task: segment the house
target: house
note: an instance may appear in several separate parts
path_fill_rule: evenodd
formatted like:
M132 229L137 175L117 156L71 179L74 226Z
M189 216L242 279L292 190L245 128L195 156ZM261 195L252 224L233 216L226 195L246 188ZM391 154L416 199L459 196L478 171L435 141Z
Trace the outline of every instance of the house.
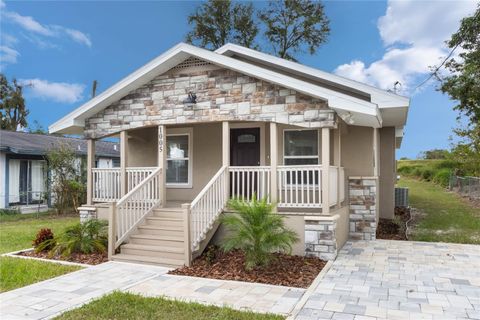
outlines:
M374 239L378 217L394 218L395 150L401 145L410 99L380 89L237 45L228 44L213 52L181 42L50 126L50 132L83 134L88 141L88 203L82 210L82 218L108 218L110 222L109 254L112 259L169 265L186 265L203 250L209 241L220 242L225 232L218 222L219 213L227 214L226 201L231 197L265 197L276 205L276 212L286 217L286 222L301 238L294 248L294 253L318 256L325 259L333 259L347 239ZM105 173L94 166L96 139L114 136L120 138L120 168ZM118 185L97 183L103 174L103 181L118 181Z
M79 171L81 159L86 157L87 141L80 139L38 134L0 130L0 209L17 209L22 213L46 211L52 201L48 183L48 178L50 174L46 157L48 151L60 145L70 146L78 156ZM119 152L115 143L102 141L97 144L96 151L96 166L100 168L111 168L119 165Z

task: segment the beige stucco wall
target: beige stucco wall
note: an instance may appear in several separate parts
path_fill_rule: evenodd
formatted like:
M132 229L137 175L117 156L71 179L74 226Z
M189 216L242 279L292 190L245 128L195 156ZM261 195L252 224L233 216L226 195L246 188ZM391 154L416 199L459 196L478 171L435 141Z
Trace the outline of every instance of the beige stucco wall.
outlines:
M177 188L167 187L167 201L192 201L220 168L222 164L222 123L208 123L206 124L191 125L183 128L193 128L192 144L193 152L192 188ZM181 132L182 126L175 129L176 133ZM174 128L167 128L167 136L172 129Z
M341 249L348 239L349 235L349 208L346 206L343 207L338 209L330 213L333 215L337 215L339 216L336 222L336 228L335 233L337 246L337 250Z
M283 218L284 216L286 226L297 234L299 241L294 244L292 248L292 254L304 256L305 252L305 228L304 215L292 215L282 214ZM210 243L217 245L221 245L226 236L228 235L228 231L224 225L220 225L216 233L212 239ZM234 213L228 212L224 214L232 214Z
M148 127L136 130L132 130L128 131L128 140L127 163L127 167L152 167L157 166L157 162L158 138L158 127L156 126L154 127Z
M368 127L352 126L348 126L346 134L342 135L341 145L342 153L341 157L342 164L345 169L345 173L346 177L351 176L373 176L373 129Z
M394 215L394 191L396 175L395 168L395 127L386 127L380 129L380 166L379 189L379 214L381 218L393 219Z

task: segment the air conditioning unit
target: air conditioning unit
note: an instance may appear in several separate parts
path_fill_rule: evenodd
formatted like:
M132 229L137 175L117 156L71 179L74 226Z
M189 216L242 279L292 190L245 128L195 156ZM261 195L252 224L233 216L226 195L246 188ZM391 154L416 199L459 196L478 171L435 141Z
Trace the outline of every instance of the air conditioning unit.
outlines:
M409 206L408 195L409 188L404 188L396 187L395 190L395 207L405 207L405 208Z

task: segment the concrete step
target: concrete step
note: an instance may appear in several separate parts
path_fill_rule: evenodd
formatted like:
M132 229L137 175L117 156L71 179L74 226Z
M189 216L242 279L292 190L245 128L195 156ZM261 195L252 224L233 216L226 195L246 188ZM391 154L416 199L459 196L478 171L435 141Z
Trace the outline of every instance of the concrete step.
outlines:
M139 227L138 228L138 232L141 234L159 235L162 236L171 236L182 237L184 236L184 232L183 228L175 227L163 227L151 225L143 225Z
M148 217L146 220L146 224L148 225L163 226L172 226L179 227L183 228L183 223L184 223L183 219L179 218L170 218L158 217L154 216L152 217Z
M129 239L129 243L136 244L151 245L155 246L176 247L184 247L184 239L183 235L181 236L164 236L148 234L140 234L136 233L138 234L131 235Z
M127 254L120 253L113 256L112 259L115 261L135 263L154 265L156 265L174 268L180 267L184 265L184 259L172 259L156 257L148 256L143 256Z
M176 208L158 208L153 210L153 217L168 218L182 218L182 213L183 213L182 209Z
M157 257L161 258L183 260L184 258L184 247L164 247L147 245L133 244L126 244L121 246L121 253L124 254L142 256Z

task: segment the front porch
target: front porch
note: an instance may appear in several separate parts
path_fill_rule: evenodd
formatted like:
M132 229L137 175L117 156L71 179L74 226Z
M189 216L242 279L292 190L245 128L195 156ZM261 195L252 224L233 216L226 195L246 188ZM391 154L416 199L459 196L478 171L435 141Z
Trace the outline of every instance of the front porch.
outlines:
M228 178L225 191L228 197L239 197L249 200L254 194L276 204L279 211L292 211L305 210L311 214L319 214L328 215L333 208L341 206L345 199L345 172L341 164L341 128L306 129L273 123L255 122L224 122L191 125L187 127L172 126L154 127L125 131L120 134L121 156L121 166L117 168L91 168L89 172L88 199L89 204L118 201L151 174L156 168L166 168L166 173L159 186L160 193L164 194L160 206L187 203L191 203L202 191L214 175L223 167ZM166 133L166 141L162 142L158 138L159 129ZM165 155L159 155L162 147L167 151ZM159 157L166 158L159 163Z

